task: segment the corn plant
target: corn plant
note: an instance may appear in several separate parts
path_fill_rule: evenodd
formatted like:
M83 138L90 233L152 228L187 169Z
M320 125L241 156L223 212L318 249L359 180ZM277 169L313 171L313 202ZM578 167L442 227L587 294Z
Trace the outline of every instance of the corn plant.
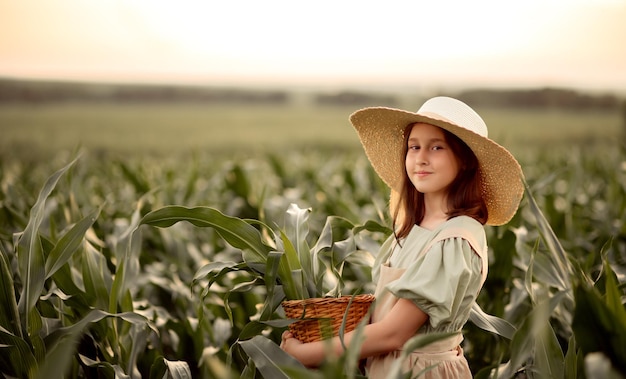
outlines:
M194 282L206 281L200 298L205 298L212 293L211 286L230 273L243 271L251 276L251 280L242 283L225 292L224 305L233 322L229 298L234 292L249 291L255 285L262 285L265 292L265 301L258 314L243 329L239 337L239 345L250 358L246 371L253 365L269 377L289 377L283 370L286 363L291 362L282 352L259 335L267 328L283 328L294 320L276 320L275 314L281 302L286 299L303 299L313 296L339 296L346 280L371 282L371 278L348 276L344 268L346 262L356 263L356 267L370 267L372 262L364 251L358 250L354 236L365 230L387 236L392 232L384 226L371 221L359 227L341 218L329 217L314 245L310 248L307 239L308 234L307 221L310 209L302 209L293 203L286 212L285 228L272 232L267 225L257 220L245 220L225 215L215 209L205 207L189 208L178 206L169 206L152 211L144 216L142 224L160 227L169 227L181 221L187 221L198 227L211 227L232 246L241 250L242 261L225 262L219 261L208 263L197 272ZM509 337L513 335L515 328L504 320L486 314L476 304L472 312L472 321L482 328ZM340 363L332 360L323 368L337 378L340 372L350 377L354 377L359 345L357 341ZM447 336L438 336L419 337L407 343L407 349L414 349ZM403 375L398 366L391 375L399 378ZM273 241L263 237L264 233L273 232ZM300 368L290 370L292 376L303 368L296 364ZM368 246L374 245L370 239Z
M63 377L137 377L162 376L211 378L274 376L264 371L278 369L289 378L315 374L281 356L277 343L286 324L278 304L287 294L279 274L288 254L317 253L319 277L309 274L312 281L292 279L294 294L338 294L372 290L366 263L389 231L384 209L388 193L364 158L347 151L329 160L321 151L282 151L252 158L223 158L213 154L192 155L182 163L175 159L154 161L143 158L82 160L57 171L58 161L31 163L5 159L0 162L0 265L2 282L0 318L0 371L5 377L49 377L51 365ZM488 244L493 252L486 284L466 326L464 349L475 377L557 377L570 378L623 376L623 309L626 242L626 168L623 148L590 146L530 152L522 165L529 180L525 202L508 226L488 228ZM161 227L150 218L180 208L188 210L207 209L223 214L214 227L196 226L174 213L175 223ZM331 357L320 372L326 377L358 376L352 348L342 357ZM242 225L262 249L258 253L232 245L218 231ZM365 220L361 225L348 220Z
M0 274L3 290L0 296L0 338L2 349L0 356L3 375L21 378L68 377L86 376L92 370L119 376L138 377L137 364L138 355L144 348L149 335L156 331L150 320L133 310L125 274L131 271L132 241L122 239L125 253L119 255L120 265L116 277L108 270L103 256L94 246L94 241L87 236L99 214L99 208L59 231L47 202L61 177L75 164L74 160L48 178L31 210L25 230L14 235L14 251L2 249L0 257ZM167 372L178 378L190 377L186 363L168 361L161 357L155 361L155 372ZM92 344L100 356L74 355L78 344Z
M285 225L282 229L273 230L259 220L247 220L225 215L216 209L204 207L188 208L177 206L169 206L147 213L142 220L142 224L161 227L169 227L180 221L187 221L198 227L210 227L232 246L241 250L241 260L228 262L220 261L211 262L198 270L193 282L202 286L201 300L214 294L210 287L232 273L245 272L249 279L226 291L224 295L224 305L230 320L234 322L230 305L232 295L243 291L248 292L254 286L262 285L265 300L257 315L250 317L255 319L244 326L238 338L242 348L252 349L254 342L244 342L252 337L259 336L263 330L269 327L283 328L293 321L277 321L275 316L282 301L286 299L304 299L309 297L340 296L345 288L346 278L370 283L369 270L372 260L368 253L356 248L355 236L365 230L389 234L388 228L374 222L361 226L356 226L345 219L337 217L329 217L313 247L309 247L308 214L312 211L293 204L286 210ZM352 293L363 289L354 287L347 288ZM368 237L362 237L366 242Z

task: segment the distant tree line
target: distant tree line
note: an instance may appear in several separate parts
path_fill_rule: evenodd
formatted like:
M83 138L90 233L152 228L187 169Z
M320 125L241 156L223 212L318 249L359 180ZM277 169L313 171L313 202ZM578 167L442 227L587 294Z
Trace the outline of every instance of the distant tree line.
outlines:
M508 89L495 90L487 89L477 89L464 91L457 95L458 98L475 106L491 106L525 108L556 108L574 110L588 110L592 109L603 110L615 110L620 108L621 101L618 97L612 94L606 94L594 95L587 93L583 93L573 90L568 89L546 88L539 89L518 89L514 90Z
M341 91L343 92L328 94L319 94L314 97L314 103L321 105L347 105L351 106L368 105L372 105L393 107L398 104L398 100L395 96L380 94L373 94L351 91Z
M292 94L286 90L266 90L194 86L101 84L58 82L28 81L0 79L0 104L28 103L35 104L67 102L151 103L194 103L285 104L292 102ZM555 108L573 110L619 110L626 105L625 101L612 94L591 94L568 89L548 88L538 89L475 89L462 91L451 95L476 106L493 106L515 108ZM360 91L341 91L334 93L319 93L312 96L312 102L317 105L330 106L398 106L401 95L394 95Z
M188 86L160 85L93 84L87 83L43 82L8 80L0 80L0 103L30 103L89 102L133 103L156 103L175 102L188 103L192 102L201 103L256 103L265 104L272 103L281 104L289 101L289 94L284 91L257 90L229 88L216 88Z

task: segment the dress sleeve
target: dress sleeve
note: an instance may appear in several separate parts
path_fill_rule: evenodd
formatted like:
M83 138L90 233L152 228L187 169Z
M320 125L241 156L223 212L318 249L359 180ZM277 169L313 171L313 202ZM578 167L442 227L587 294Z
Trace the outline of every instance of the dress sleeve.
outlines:
M435 243L429 250L410 265L399 279L388 284L387 289L397 297L411 300L423 311L429 315L429 322L432 328L436 328L445 324L455 323L455 319L459 312L462 304L467 304L467 296L475 298L481 285L481 276L482 264L480 256L474 252L467 240L459 237L453 237Z

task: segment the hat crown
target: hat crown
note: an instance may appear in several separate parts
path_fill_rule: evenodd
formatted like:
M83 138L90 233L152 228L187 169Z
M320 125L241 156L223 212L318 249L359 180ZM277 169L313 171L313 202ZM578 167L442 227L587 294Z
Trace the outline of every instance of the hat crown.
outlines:
M488 137L488 132L486 124L483 120L473 109L463 102L453 98L443 96L439 96L427 100L418 111L417 114L435 115L446 120L471 131L484 137Z

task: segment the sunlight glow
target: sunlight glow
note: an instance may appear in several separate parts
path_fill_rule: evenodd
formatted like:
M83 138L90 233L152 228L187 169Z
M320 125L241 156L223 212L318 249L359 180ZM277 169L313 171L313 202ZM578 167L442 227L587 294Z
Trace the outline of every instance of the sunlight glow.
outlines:
M617 81L626 85L626 52L618 37L625 35L626 2L615 0L558 0L507 2L493 0L461 1L446 0L433 2L392 0L385 3L353 0L306 3L281 0L220 2L184 0L178 2L139 0L118 0L107 2L87 2L76 0L59 0L48 2L0 0L4 32L0 34L0 76L93 76L142 80L199 80L218 81L249 80L274 81L395 81L432 79L446 81L550 81L595 82L602 85Z

